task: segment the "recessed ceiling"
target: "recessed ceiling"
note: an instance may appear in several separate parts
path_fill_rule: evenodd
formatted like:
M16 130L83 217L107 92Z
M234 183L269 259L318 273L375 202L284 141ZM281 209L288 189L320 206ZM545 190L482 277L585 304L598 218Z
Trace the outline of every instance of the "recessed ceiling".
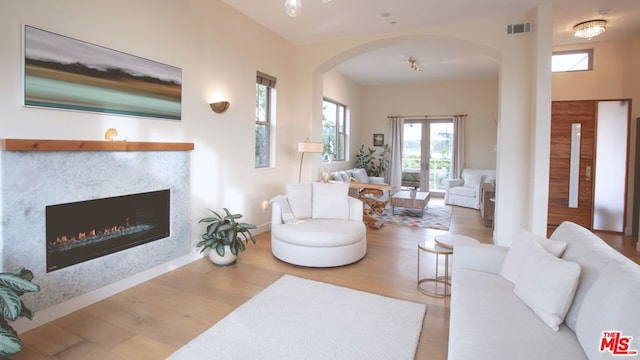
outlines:
M411 0L334 0L328 3L318 0L302 0L302 12L298 17L290 18L284 12L284 0L222 0L226 3L294 44L308 44L353 36L397 32L447 23L469 21L479 18L517 18L549 0L449 0L445 1ZM446 42L417 40L413 43L405 43L387 47L356 56L337 67L339 71L362 84L427 81L451 79L498 77L498 62L474 49ZM555 0L553 4L554 18L554 44L559 45L581 42L572 36L572 29L575 24L585 20L602 17L608 21L607 31L596 41L604 41L633 36L640 36L640 0ZM415 58L422 71L411 71L406 61L411 56ZM606 15L599 15L600 10L608 10Z

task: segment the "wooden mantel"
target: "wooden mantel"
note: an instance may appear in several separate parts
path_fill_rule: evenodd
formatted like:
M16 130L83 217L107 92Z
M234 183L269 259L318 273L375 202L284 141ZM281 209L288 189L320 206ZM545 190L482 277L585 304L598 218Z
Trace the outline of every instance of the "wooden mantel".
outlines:
M194 150L194 143L151 142L123 141L98 141L76 140L55 140L33 139L2 139L0 142L0 150L5 151L189 151Z

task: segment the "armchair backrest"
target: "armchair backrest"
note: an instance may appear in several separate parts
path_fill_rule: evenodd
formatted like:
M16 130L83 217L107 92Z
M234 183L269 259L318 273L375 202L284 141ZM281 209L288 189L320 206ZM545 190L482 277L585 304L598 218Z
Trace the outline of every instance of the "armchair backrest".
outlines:
M480 181L472 181L474 186L481 183L490 182L496 179L496 171L491 169L472 169L463 169L461 176L461 178L465 179L465 183L467 183L467 179L477 178Z
M287 193L283 200L278 196L272 199L272 224L283 224L283 210L281 205L281 201L287 201L293 217L298 220L305 219L340 219L362 221L362 211L363 205L361 201L348 196L348 191L349 187L348 183L319 183L295 184L287 184Z

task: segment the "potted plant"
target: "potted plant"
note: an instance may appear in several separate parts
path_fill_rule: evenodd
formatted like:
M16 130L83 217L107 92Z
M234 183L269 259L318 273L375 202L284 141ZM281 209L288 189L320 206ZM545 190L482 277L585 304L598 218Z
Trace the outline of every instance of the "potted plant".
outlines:
M377 177L384 176L385 171L389 168L390 164L389 154L390 156L390 150L387 144L384 145L381 153L377 157L374 155L376 151L375 149L368 148L368 151L365 151L365 145L361 144L358 154L356 154L354 168L364 168L368 176L373 176Z
M2 314L2 318L0 318L0 359L12 359L14 355L23 350L23 345L16 332L7 322L14 321L21 316L29 319L33 319L33 312L25 306L20 297L27 292L36 292L40 290L39 285L32 283L33 275L31 271L22 268L11 272L4 272L0 273L0 310Z
M256 241L250 230L257 227L251 224L238 222L236 220L244 216L240 214L231 214L227 208L224 208L224 217L212 210L208 209L213 216L200 219L198 223L208 223L202 236L202 240L197 243L196 247L202 247L201 253L209 248L209 257L214 264L221 266L225 266L234 264L239 253L243 252L249 239L255 244Z

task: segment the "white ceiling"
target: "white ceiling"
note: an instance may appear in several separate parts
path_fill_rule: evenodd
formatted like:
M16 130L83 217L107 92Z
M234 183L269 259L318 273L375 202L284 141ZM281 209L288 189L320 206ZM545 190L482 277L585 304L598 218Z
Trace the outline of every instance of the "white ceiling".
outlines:
M290 18L284 12L284 0L222 0L229 5L295 44L307 44L352 36L403 31L446 23L467 21L479 18L515 18L532 10L539 4L549 0L333 0L327 3L321 0L302 0L302 12L298 17ZM450 79L498 77L498 63L490 57L457 43L435 39L401 43L362 54L348 60L337 67L340 72L363 84L417 82ZM601 41L640 35L640 0L557 0L553 2L554 20L554 44L559 45L580 42L572 36L572 26L579 22L601 17L608 21L607 31L596 40ZM417 72L410 70L406 60L411 56L416 58L421 71ZM608 10L607 15L598 14L602 10Z

